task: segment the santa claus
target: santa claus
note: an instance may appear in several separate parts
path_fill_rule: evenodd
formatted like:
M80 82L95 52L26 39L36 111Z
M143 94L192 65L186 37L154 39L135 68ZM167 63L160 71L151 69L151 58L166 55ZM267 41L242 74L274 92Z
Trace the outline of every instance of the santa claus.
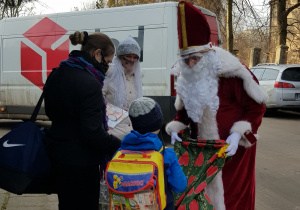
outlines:
M176 70L172 73L179 74L176 86L177 94L175 104L177 115L175 119L166 125L166 132L171 135L172 144L176 140L181 141L176 132L184 129L189 126L191 130L191 137L205 139L223 139L230 144L226 151L228 156L232 156L232 160L226 162L223 168L213 180L205 189L216 210L221 210L225 209L234 210L254 210L255 202L255 163L257 131L261 123L265 110L264 102L267 96L252 73L234 56L228 52L218 47L213 46L210 42L210 28L204 15L196 8L188 2L180 2L178 8L178 23L180 56Z

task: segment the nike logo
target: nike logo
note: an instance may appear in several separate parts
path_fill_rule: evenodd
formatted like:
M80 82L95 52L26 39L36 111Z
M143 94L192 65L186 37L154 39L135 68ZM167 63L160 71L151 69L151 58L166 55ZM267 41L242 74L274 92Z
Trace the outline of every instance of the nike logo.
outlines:
M3 143L3 147L12 147L21 146L25 146L25 144L8 144L8 141L10 140L8 140Z

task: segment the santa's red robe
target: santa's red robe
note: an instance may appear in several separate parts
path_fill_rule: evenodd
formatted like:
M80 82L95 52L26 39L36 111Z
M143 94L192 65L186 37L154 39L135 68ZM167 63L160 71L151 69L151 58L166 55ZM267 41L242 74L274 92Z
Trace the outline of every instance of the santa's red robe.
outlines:
M204 110L201 124L192 122L184 107L184 103L177 94L175 105L177 111L177 115L175 120L167 124L166 129L168 133L181 130L189 125L192 131L191 137L207 139L216 139L216 137L226 140L229 135L234 132L238 132L242 135L237 152L232 158L232 160L227 162L222 170L219 179L222 177L223 183L217 180L211 184L210 189L213 203L216 209L224 209L224 201L227 210L254 210L255 202L255 170L256 140L252 134L256 134L262 120L265 110L264 102L267 96L258 84L258 82L253 74L234 57L226 51L216 47L215 49L220 58L223 68L222 73L220 76L218 86L219 108L214 118L208 109ZM224 189L224 199L221 197Z

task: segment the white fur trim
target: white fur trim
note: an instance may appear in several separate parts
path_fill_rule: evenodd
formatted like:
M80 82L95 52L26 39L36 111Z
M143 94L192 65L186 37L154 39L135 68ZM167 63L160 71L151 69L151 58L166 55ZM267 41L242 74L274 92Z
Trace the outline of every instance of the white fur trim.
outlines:
M230 131L230 133L236 132L241 134L242 136L247 130L252 131L252 128L250 123L246 121L238 121L236 122L235 122Z
M205 191L212 202L214 209L219 210L225 210L224 194L224 190L222 178L222 171L220 171L215 177L207 186L205 189Z
M242 146L244 146L246 148L251 146L252 145L247 139L244 135L244 134L246 131L250 131L251 133L252 129L251 124L249 122L245 121L237 121L239 122L235 122L230 131L230 133L236 132L241 134L241 140L239 141L239 145Z
M265 90L258 84L256 82L253 78L251 74L247 69L237 58L227 51L221 48L217 47L214 46L213 48L216 52L217 56L220 58L222 66L221 74L226 76L224 77L228 78L231 77L237 77L242 79L244 88L248 95L258 103L260 104L267 101L268 97L268 96Z
M179 95L178 93L176 96L175 104L174 102L175 109L178 110L176 111L182 110L182 109L184 105L182 100Z
M216 115L214 115L210 112L209 107L206 107L206 109L204 109L202 117L202 122L204 123L198 123L198 138L205 139L220 139L219 135L218 130L216 119Z
M166 132L170 135L172 131L179 132L179 131L184 129L188 126L178 121L172 121L168 123L165 128Z

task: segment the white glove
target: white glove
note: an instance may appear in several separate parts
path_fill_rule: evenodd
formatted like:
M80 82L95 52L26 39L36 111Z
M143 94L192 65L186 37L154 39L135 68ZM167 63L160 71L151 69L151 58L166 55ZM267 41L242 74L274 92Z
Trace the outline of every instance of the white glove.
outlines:
M179 137L178 136L177 132L173 131L171 131L171 144L174 145L175 141L176 140L180 142L182 142L182 139Z
M233 156L236 152L237 151L239 142L241 138L241 134L236 132L234 132L227 138L226 143L229 143L230 144L226 150L227 154L227 156Z

